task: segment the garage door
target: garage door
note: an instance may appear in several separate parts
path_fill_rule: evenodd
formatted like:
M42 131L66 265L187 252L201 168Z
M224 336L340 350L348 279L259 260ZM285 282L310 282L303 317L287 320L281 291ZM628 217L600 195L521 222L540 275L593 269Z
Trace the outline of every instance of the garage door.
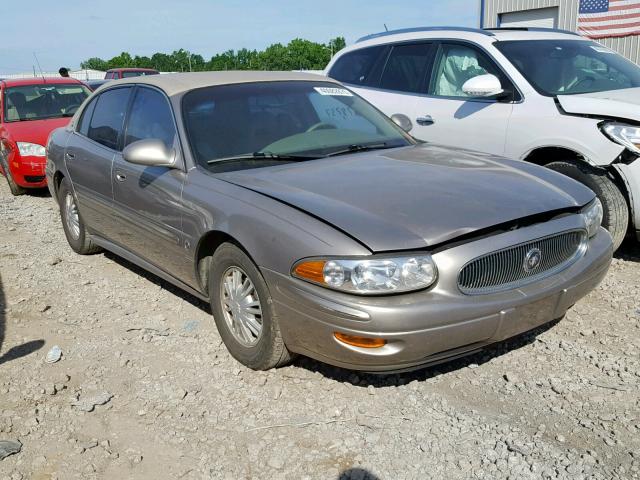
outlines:
M507 12L500 14L499 18L500 20L499 27L532 27L557 28L558 20L558 7L548 8L535 9L513 12Z

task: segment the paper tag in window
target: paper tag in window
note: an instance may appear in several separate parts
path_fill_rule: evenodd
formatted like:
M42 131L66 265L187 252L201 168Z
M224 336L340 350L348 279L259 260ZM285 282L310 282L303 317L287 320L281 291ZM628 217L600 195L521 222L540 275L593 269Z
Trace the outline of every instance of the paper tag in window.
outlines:
M605 47L601 46L591 46L592 49L600 53L615 53L615 52Z
M343 96L350 97L354 95L347 90L343 88L325 87L313 87L317 92L322 95L333 96Z

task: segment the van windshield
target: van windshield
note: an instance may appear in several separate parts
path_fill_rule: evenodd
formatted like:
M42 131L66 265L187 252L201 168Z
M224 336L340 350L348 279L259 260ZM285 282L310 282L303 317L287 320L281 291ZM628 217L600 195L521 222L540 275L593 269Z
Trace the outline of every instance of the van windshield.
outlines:
M495 46L501 51L541 95L550 96L589 93L629 88L640 87L640 67L613 51L595 42L580 40L530 40L526 41L512 41L496 42Z

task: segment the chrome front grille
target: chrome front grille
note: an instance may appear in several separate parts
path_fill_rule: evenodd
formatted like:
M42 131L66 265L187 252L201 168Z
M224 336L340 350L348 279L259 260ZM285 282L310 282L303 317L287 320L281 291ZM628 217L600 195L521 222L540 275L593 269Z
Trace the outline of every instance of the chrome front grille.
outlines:
M585 251L587 239L586 232L582 230L572 230L563 233L551 235L486 254L467 263L461 270L458 277L458 285L461 291L466 294L481 294L494 293L522 286L552 275L566 268L577 260Z

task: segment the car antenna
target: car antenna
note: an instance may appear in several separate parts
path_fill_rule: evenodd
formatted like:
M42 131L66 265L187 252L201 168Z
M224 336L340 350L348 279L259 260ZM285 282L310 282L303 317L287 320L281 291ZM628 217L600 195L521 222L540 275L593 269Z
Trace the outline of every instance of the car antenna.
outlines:
M38 66L40 73L43 79L44 82L45 80L45 78L37 56L34 50L33 55L34 57Z
M385 32L388 32L388 27L387 29L386 23L383 23L385 30Z

